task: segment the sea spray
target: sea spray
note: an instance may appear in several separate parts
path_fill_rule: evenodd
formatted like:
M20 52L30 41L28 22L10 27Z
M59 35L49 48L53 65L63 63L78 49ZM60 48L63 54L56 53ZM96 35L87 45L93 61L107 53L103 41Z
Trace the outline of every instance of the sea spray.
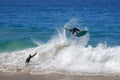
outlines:
M64 29L60 31L58 29L58 34L57 34L53 37L46 43L42 43L34 40L34 44L35 42L38 46L36 47L23 50L15 51L8 53L0 53L0 70L3 71L7 71L22 72L38 74L57 73L63 73L75 74L73 73L80 74L93 74L91 73L98 74L120 74L120 54L119 49L120 51L120 46L118 46L110 47L103 43L99 43L96 47L92 47L94 46L88 44L89 38L89 34L83 37L79 38L72 38L67 36L65 31ZM32 61L29 65L25 65L25 59L29 56L27 55L32 54L36 52L36 50L38 54L30 60Z
M118 46L114 47L110 47L104 44L100 43L95 47L91 47L93 46L87 44L87 46L78 44L73 41L69 41L69 38L65 37L68 39L61 39L63 35L63 34L61 31L57 36L50 40L48 43L44 44L39 44L39 46L34 48L31 48L19 51L15 51L10 53L4 53L0 54L1 62L0 60L1 66L0 64L1 71L15 71L35 73L39 74L43 73L47 73L62 72L60 73L68 72L80 74L85 73L94 73L98 74L105 73L119 73L120 67L119 63L120 61L120 51L119 53L120 47ZM26 57L30 54L32 54L37 51L38 55L37 55L33 58L31 63L27 66L25 65L25 61ZM86 39L84 40L81 41L87 42L88 40ZM82 39L78 39L80 40Z

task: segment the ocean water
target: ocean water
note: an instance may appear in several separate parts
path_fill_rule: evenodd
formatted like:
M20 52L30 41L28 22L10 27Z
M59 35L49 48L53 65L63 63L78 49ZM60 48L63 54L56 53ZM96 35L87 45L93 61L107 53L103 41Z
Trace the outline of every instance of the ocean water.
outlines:
M74 0L76 1L68 0L35 0L37 1L31 0L22 0L18 1L18 0L14 1L10 0L0 0L0 71L19 72L24 72L28 73L28 72L36 74L60 73L65 74L81 74L79 75L89 74L87 75L94 74L94 75L98 74L102 75L107 74L115 74L120 75L120 5L120 0L103 0L99 1L93 0L87 1L89 0ZM75 26L81 29L88 29L88 34L82 37L78 38L74 37L64 30L64 26L70 28ZM29 54L33 54L37 51L37 55L31 60L32 62L28 65L25 64L25 60Z

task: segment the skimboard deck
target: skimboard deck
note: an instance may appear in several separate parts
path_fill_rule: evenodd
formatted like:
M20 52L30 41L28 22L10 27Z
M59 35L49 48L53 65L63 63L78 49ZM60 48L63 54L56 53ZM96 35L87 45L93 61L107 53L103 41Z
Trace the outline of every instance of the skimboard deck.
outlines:
M76 33L75 34L76 37L81 37L87 34L88 31L84 30Z

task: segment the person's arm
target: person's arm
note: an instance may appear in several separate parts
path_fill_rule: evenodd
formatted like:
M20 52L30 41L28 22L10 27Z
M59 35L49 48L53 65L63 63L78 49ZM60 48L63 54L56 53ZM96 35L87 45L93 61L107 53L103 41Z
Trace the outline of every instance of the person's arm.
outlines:
M76 29L75 27L76 31L80 31L77 27Z
M31 57L34 57L37 53L38 52L34 53Z

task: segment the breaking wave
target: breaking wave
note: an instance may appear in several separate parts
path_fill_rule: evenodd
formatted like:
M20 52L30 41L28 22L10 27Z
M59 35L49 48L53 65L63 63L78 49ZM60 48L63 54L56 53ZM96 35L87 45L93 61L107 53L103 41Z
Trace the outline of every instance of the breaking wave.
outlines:
M106 74L104 73L111 74L119 74L120 72L120 51L120 46L116 46L112 47L107 46L107 44L99 43L96 47L92 47L94 46L88 44L89 38L89 32L87 35L80 38L74 38L67 37L65 30L58 30L58 34L57 34L50 39L47 43L42 43L34 40L34 44L35 42L38 46L36 47L18 51L16 51L9 53L0 53L0 70L3 71L25 72L28 73L26 72L37 74L55 73L59 73L80 74ZM25 64L25 60L28 55L31 54L35 53L37 51L38 54L31 60L32 62L28 65Z

